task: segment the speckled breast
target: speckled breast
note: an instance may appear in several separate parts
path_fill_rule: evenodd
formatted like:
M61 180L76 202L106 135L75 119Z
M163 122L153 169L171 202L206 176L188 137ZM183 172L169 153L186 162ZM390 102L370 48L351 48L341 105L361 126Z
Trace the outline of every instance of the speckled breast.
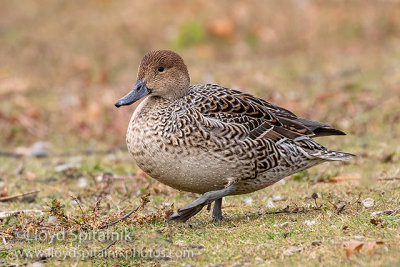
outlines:
M128 129L126 139L129 152L131 153L137 165L144 171L153 178L167 185L180 190L198 193L204 193L213 190L218 190L224 188L232 178L232 162L227 161L226 164L221 164L221 158L217 155L212 155L207 150L192 146L185 142L184 138L180 137L178 132L171 128L177 122L176 114L164 100L153 97L148 97L139 105L132 116Z

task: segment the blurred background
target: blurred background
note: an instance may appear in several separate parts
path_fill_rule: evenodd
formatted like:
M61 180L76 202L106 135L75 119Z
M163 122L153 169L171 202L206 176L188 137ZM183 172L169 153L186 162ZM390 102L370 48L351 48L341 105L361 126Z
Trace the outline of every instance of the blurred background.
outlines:
M73 151L79 148L106 148L124 145L126 128L134 106L117 109L112 104L131 89L135 82L138 65L143 55L152 49L171 49L181 54L189 68L192 83L214 83L251 93L294 111L297 115L331 124L351 134L345 138L324 139L325 144L363 155L378 150L389 154L398 151L396 140L400 137L400 1L317 1L308 0L276 1L220 1L217 6L215 2L198 0L185 2L176 0L120 1L100 0L82 1L27 0L23 1L2 1L0 13L0 150L29 154L31 146L38 141L46 142L53 152Z

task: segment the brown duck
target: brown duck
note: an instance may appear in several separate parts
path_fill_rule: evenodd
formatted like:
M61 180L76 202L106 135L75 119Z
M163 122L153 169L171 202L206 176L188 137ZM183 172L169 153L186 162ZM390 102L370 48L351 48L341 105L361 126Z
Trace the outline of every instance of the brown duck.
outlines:
M132 91L115 103L116 107L132 104L140 99L145 98L133 113L127 131L126 140L128 149L139 167L152 177L165 184L179 190L203 194L200 198L180 209L169 218L173 220L185 221L196 214L205 206L215 202L212 213L213 219L218 221L222 219L221 203L224 196L250 193L264 188L288 176L326 161L337 161L348 160L352 154L330 150L315 142L312 137L345 134L323 123L300 118L288 110L277 106L257 97L217 85L211 84L190 85L190 77L186 66L182 58L174 52L165 50L148 52L142 60L138 70L137 81Z

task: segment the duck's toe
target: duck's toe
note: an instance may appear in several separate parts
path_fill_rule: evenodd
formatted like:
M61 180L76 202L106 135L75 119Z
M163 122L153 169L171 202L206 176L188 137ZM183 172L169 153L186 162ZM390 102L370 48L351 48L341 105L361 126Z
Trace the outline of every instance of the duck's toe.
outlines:
M212 218L212 222L216 222L216 223L220 222L225 218L221 215L222 216L214 216L213 214Z
M196 214L201 211L201 210L204 206L204 204L200 204L202 205L192 206L188 207L189 205L180 209L169 217L168 220L173 220L181 222L185 222Z
M222 198L232 193L237 187L233 184L232 184L227 187L223 189L214 191L207 192L197 199L191 203L184 207L179 209L176 213L172 214L169 218L169 220L174 220L182 222L185 222L193 216L200 212L203 207L215 201L215 204L213 210L213 218L215 217L218 221L222 220L222 212L221 210Z

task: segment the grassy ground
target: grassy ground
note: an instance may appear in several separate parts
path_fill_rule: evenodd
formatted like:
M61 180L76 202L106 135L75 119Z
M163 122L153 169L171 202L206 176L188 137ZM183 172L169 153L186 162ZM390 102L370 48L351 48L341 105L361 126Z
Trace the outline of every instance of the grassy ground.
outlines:
M107 266L147 265L208 266L270 265L307 266L319 265L396 266L400 264L400 212L400 147L398 143L400 136L400 48L400 5L395 1L307 2L281 1L277 4L258 1L241 2L221 1L218 6L198 1L187 3L169 1L161 5L156 1L87 1L78 5L71 1L57 2L44 0L6 3L0 10L0 148L0 263L17 265L39 263L49 265L90 265L95 263ZM224 222L210 223L210 214L205 210L185 224L169 223L164 220L172 211L192 201L197 196L169 188L148 177L136 168L124 147L124 135L133 107L116 110L112 104L134 84L139 60L147 50L166 48L178 51L185 59L194 83L213 82L254 94L291 110L300 116L329 123L346 132L348 136L320 138L319 142L331 148L357 154L356 158L346 163L325 163L253 194L226 198L223 204ZM49 152L43 159L30 156L32 145L39 141L45 142ZM137 206L141 206L131 217L105 229L100 229L104 224L118 219ZM348 256L360 242L364 242L360 252ZM39 190L39 192L17 197L12 196Z
M179 193L142 176L124 178L133 180L115 180L101 174L110 172L117 174L134 173L134 169L125 151L109 155L83 157L81 161L73 160L76 167L58 173L55 169L71 159L24 159L25 174L16 175L13 166L18 166L21 160L2 160L3 173L11 173L4 179L8 185L13 185L11 195L15 192L27 192L37 189L41 190L34 201L28 199L0 204L4 210L45 210L43 216L33 212L18 213L2 219L2 235L9 241L3 245L2 260L9 263L20 264L44 260L51 265L78 263L84 265L93 263L125 265L129 262L150 265L157 264L228 265L243 264L332 265L339 263L343 265L361 264L394 266L399 264L399 213L400 189L398 180L360 181L348 180L336 183L329 182L339 178L335 174L353 173L346 178L357 179L355 164L326 164L264 190L250 195L226 198L223 211L227 219L220 223L210 223L210 214L205 210L186 224L169 223L164 220L173 207L180 207L193 200L193 194ZM351 240L366 241L384 241L369 255L366 248L350 258L346 257L344 243ZM147 204L129 219L103 230L97 229L103 224L119 218L138 205L145 193L150 193ZM113 240L120 240L107 250L107 257L92 254L110 245ZM363 201L369 198L374 200L373 207L365 207ZM359 165L373 164L374 160L366 160ZM382 214L378 211L393 211L393 214ZM39 252L48 258L43 258L34 254ZM391 164L385 163L386 169L391 170ZM64 255L79 258L63 259ZM155 259L148 256L151 250ZM315 199L311 196L315 193L319 196ZM116 232L117 236L105 236ZM278 211L283 213L270 214Z

